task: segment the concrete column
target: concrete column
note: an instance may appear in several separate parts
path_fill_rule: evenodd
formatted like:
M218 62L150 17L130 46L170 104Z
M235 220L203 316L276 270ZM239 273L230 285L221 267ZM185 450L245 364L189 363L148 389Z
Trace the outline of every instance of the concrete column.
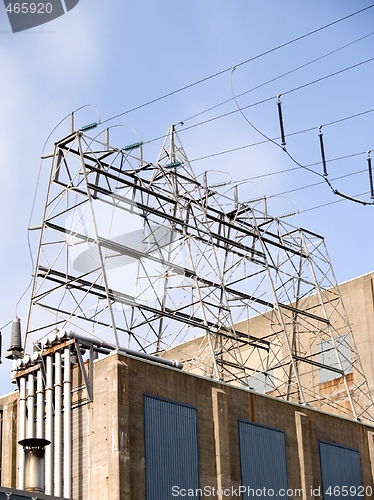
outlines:
M117 370L118 368L118 445L119 457L120 479L120 483L119 487L121 500L132 500L131 493L130 468L130 435L129 414L130 410L129 405L128 374L128 366L118 360Z
M307 415L301 412L295 411L296 431L297 436L298 454L300 467L301 485L303 492L303 500L313 500L314 498L311 494L313 486L313 467L311 445L309 430L309 424Z
M108 363L107 378L107 384L108 400L107 407L108 411L107 416L108 421L107 423L109 431L108 436L109 451L108 462L108 500L111 498L116 498L120 499L119 484L120 486L120 474L118 454L119 439L118 426L118 419L119 415L118 408L118 378L117 361L113 356L109 365Z
M212 387L212 396L213 418L215 442L215 454L217 478L217 488L220 489L231 488L231 482L230 458L229 443L229 436L228 413L226 393L223 390ZM223 497L217 497L220 499Z
M18 411L17 406L17 399L9 402L3 406L3 438L6 437L2 442L2 461L1 486L9 488L16 488L16 481L18 468L17 457L18 448L17 435L17 421L18 423L17 414Z
M109 356L105 364L97 364L94 371L93 380L94 399L91 405L90 469L91 481L91 500L109 500L114 498L121 500L132 500L131 493L130 471L129 426L129 399L127 366L115 356Z
M368 435L369 454L370 458L371 471L373 479L374 482L374 432L368 431L367 435Z

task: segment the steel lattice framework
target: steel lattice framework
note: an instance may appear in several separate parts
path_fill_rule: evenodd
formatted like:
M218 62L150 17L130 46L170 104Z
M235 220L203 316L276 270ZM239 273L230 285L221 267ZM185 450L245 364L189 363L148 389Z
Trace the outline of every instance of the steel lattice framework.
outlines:
M55 328L66 328L124 347L171 359L178 357L187 370L219 380L258 390L281 398L357 418L372 419L372 400L322 237L303 229L294 228L279 218L271 217L250 203L241 203L208 186L206 175L200 183L194 175L176 132L170 127L156 164L144 161L142 144L138 143L119 149L97 141L78 131L56 143L38 253L27 333L28 340L35 342Z

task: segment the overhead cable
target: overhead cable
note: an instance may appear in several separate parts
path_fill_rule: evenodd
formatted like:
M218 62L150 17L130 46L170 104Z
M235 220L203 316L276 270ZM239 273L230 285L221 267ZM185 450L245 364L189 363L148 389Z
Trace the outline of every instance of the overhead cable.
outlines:
M266 197L268 199L295 192L307 189L321 185L325 184L324 180L318 182L314 183L295 188L278 193L270 195ZM364 168L363 170L361 170L338 176L330 179L332 181L339 180L345 178L354 176L360 174L367 172Z
M245 106L230 111L195 124L184 127L179 131L182 132L214 121L240 112L240 109L243 111L253 107L273 100L281 95L283 96L297 91L317 83L324 80L350 70L367 63L374 61L374 57L351 66L342 69L338 71L324 76L320 78L306 83L302 85L286 91L284 91L280 94L271 96L255 102ZM146 142L152 142L161 139L162 137L157 138ZM236 98L240 96L237 94ZM360 116L359 115L352 115L354 116Z
M287 150L283 144L282 145L275 141L270 138L254 125L246 116L242 110L239 105L234 91L233 84L233 75L236 68L234 67L231 73L231 87L233 96L238 109L241 114L247 123L256 131L262 136L276 146L281 148L294 163L300 167L314 174L323 178L333 193L334 194L349 200L353 202L365 205L374 205L374 195L371 202L366 201L342 192L332 186L327 174L326 164L323 141L321 131L319 134L322 158L322 162L324 169L323 175L304 165L298 162ZM323 128L319 125L319 131ZM284 131L283 134L284 137Z
M269 172L265 174L261 174L254 176L242 179L235 180L229 182L230 184L239 183L255 180L275 175L286 173L301 169L297 166L286 169ZM327 160L327 163L340 160L362 155L367 152L359 152L348 155L338 157ZM310 167L322 164L319 162L314 162L316 163L307 164L306 166ZM357 173L365 172L364 170L360 171L355 172ZM323 181L320 183L324 183Z
M374 31L368 34L340 47L306 63L303 64L271 79L241 93L237 94L237 97L240 97L254 91L282 78L318 61L350 46L370 36L374 35ZM231 98L225 100L193 115L180 121L180 123L184 123L190 120L215 109L234 100L232 96Z
M341 198L327 203L326 203L311 207L300 211L297 215L303 213L309 212L310 211L315 210L338 203L345 201L347 200L345 198ZM355 195L355 199L356 198L360 196L364 196L368 194L369 193L367 190L366 192L360 193Z
M254 56L235 65L235 67L240 67L262 57L310 36L350 18L370 9L374 7L374 3L364 8L356 11L350 14L300 36ZM102 124L135 111L149 105L188 89L198 85L204 82L226 73L232 70L231 66L187 85L158 97L113 116L101 122Z

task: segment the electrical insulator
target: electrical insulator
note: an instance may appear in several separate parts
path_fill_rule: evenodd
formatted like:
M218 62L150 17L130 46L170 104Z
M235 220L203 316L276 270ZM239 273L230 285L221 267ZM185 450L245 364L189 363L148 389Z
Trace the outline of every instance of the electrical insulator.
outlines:
M321 153L322 158L323 170L323 174L326 178L328 174L327 172L327 169L325 155L323 139L323 135L321 131L322 127L323 126L319 126L319 137Z
M282 112L280 97L280 95L277 95L278 99L277 103L279 120L280 126L281 137L282 143L282 147L285 147L286 145L284 128Z
M368 156L367 160L368 164L369 177L370 187L371 199L374 200L374 192L373 181L372 168L371 161L371 157L370 155L371 151L368 151Z

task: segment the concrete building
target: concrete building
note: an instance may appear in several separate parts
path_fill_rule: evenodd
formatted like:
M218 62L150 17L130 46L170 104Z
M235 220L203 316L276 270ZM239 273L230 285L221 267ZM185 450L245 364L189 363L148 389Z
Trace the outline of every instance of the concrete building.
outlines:
M353 383L358 387L357 400L363 399L368 392L374 395L374 271L339 285L338 289L340 293L342 310L346 312L345 316L340 314L335 316L334 330L339 334L335 337L338 348L342 354L343 368L349 369L353 367L360 368L354 373L348 373L348 382L351 393ZM355 418L346 396L343 377L339 376L338 370L329 372L318 365L318 361L333 368L339 366L333 353L330 357L326 347L314 342L313 335L310 331L304 334L304 345L309 345L309 350L304 357L315 361L313 366L301 365L299 372L304 379L303 385L307 387L309 378L319 380L319 401L314 394L306 395L306 402L319 409L345 416ZM177 358L188 367L191 358L199 351L200 365L189 366L189 370L198 373L206 372L209 359L209 346L205 336L199 336L168 351L165 355L170 359ZM266 340L272 336L270 312L254 317L242 324L236 325L240 331L251 332L257 338ZM275 396L280 396L272 387L272 378L277 378L277 373L273 371L268 376L267 380L262 376L254 376L251 381L253 388L260 392ZM313 312L314 307L318 307L319 297L315 295L307 297L307 305L303 308ZM350 327L353 335L346 343L346 317L348 317ZM353 359L347 348L348 343L353 343L354 350L359 356ZM300 394L291 394L288 399L294 402L301 402ZM359 393L365 375L369 385ZM333 407L330 403L332 399L340 402L339 407ZM283 377L286 384L285 373L279 370L278 381ZM329 289L321 294L327 296L323 300L328 303ZM374 421L374 409L371 407L369 418ZM285 341L282 346L285 357L288 348ZM246 348L242 347L242 358L246 358ZM233 385L240 385L240 381L236 381ZM320 354L319 349L325 352Z
M319 409L278 398L269 390L264 394L187 372L174 363L147 356L143 359L125 352L105 350L104 346L90 345L62 332L46 341L40 354L19 364L14 374L20 390L0 398L1 436L1 476L2 496L25 488L23 450L17 443L21 437L48 437L52 442L46 455L46 492L57 497L63 496L78 500L135 499L140 500L169 499L187 496L191 498L270 498L275 495L306 500L349 497L372 499L374 484L374 425L329 413L328 401ZM371 390L374 386L373 360L374 272L340 285L340 291L350 320L358 350ZM169 359L176 358L188 363L180 354L196 348L201 339L195 339L167 354ZM266 318L259 316L252 319L259 337ZM320 384L338 384L338 378ZM83 360L83 346L90 355ZM45 381L38 387L40 377ZM102 353L98 360L95 352Z
M368 499L372 497L374 470L374 427L236 387L217 382L150 361L115 352L93 362L93 389L91 402L79 372L79 366L73 367L72 442L72 499L163 499L187 496L194 498L227 497L249 498L279 496L308 499L328 497L329 487L341 490L345 485ZM18 475L17 414L19 404L18 393L2 398L2 486L15 488Z

